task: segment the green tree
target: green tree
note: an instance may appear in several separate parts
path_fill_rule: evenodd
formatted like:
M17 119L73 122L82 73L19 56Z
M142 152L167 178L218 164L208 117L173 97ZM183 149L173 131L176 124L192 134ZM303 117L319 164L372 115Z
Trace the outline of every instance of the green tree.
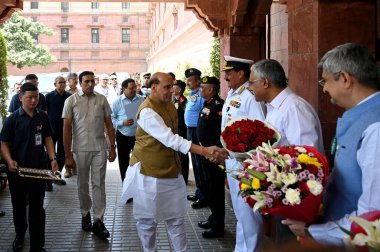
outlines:
M6 103L8 96L8 91L7 70L7 47L4 38L0 30L0 114L3 121L5 120L7 113Z
M211 52L210 55L210 63L212 71L212 75L220 79L220 39L218 38L214 38L214 39Z
M43 34L49 36L53 36L53 31L44 25L27 18L22 17L19 12L15 12L2 26L0 29L7 43L8 62L16 66L20 69L26 66L40 65L45 66L56 60L49 52L49 50L46 46L37 44L37 40L38 36Z

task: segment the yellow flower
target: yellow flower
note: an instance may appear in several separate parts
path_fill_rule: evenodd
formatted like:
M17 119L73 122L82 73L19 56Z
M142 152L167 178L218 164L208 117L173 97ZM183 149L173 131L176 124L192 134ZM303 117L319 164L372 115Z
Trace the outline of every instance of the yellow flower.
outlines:
M308 164L313 165L317 167L322 167L322 164L318 162L318 159L314 157L310 157L309 155L305 154L300 154L297 158L297 162L305 164Z
M244 183L241 184L241 189L244 190L252 189L250 188L252 187Z
M254 177L252 180L252 181L251 185L252 189L256 190L260 188L260 180Z

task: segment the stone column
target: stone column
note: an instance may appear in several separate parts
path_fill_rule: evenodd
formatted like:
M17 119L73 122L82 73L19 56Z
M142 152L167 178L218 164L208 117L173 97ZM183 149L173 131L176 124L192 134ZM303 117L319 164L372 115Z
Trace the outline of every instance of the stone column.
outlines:
M321 75L317 68L317 64L325 52L340 44L351 42L360 43L367 46L371 51L375 52L376 34L376 1L326 0L313 1L287 1L287 6L289 21L288 39L289 45L289 71L288 75L290 87L311 103L318 112L322 125L325 147L328 151L331 140L335 132L337 118L342 114L343 110L334 105L329 102L329 96L323 93L322 88L318 87L317 82Z

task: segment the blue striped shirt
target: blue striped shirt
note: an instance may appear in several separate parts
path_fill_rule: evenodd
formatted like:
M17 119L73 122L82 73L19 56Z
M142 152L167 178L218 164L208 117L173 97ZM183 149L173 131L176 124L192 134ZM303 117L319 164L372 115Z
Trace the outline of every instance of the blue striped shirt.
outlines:
M144 100L144 98L139 95L135 95L132 100L128 99L123 93L122 95L118 96L116 100L112 103L112 114L111 116L114 128L124 135L127 136L135 136L137 126L136 117L136 113L139 107ZM127 119L133 119L134 122L133 125L127 126L123 126L123 121Z

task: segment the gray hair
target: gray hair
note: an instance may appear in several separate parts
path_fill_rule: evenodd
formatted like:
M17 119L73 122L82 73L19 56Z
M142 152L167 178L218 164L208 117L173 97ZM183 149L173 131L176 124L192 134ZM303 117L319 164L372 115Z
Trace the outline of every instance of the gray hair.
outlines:
M360 84L377 89L380 89L379 82L379 70L372 55L370 53L367 47L354 43L349 43L340 45L327 52L322 58L318 64L318 68L326 72L330 73L334 75L336 81L339 77L338 73L345 71L356 78Z
M267 78L270 82L270 83L279 88L285 88L287 85L287 80L284 69L278 61L271 59L265 59L257 62L252 65L251 70L258 78L262 79Z

